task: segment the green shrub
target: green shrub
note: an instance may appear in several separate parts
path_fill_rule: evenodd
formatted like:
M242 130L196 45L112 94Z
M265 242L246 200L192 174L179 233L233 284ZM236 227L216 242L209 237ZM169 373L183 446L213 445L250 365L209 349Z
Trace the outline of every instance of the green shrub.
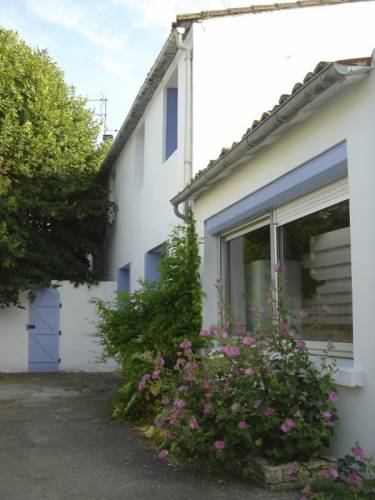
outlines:
M121 366L125 382L118 395L119 401L114 415L132 419L141 419L152 412L152 403L157 392L156 382L151 393L138 391L138 384L143 374L151 370L153 366L152 360L162 353L164 371L171 369L176 350L182 338L188 335L197 348L200 344L199 333L201 325L201 310L202 296L199 272L200 261L198 243L193 218L190 216L186 225L175 227L168 241L168 245L162 255L160 269L160 280L156 283L143 281L140 289L130 293L119 293L115 303L108 303L98 300L96 302L99 319L97 327L99 340L105 349L105 354L118 360Z

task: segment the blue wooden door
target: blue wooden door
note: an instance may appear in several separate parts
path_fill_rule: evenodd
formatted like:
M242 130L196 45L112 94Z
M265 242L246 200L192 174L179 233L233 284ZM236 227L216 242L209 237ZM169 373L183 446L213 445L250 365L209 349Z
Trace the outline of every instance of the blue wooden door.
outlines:
M29 372L55 372L58 370L59 356L59 335L60 305L59 294L56 289L48 288L35 289L35 300L30 302L29 313L29 323L27 327L29 331L29 341L28 368Z

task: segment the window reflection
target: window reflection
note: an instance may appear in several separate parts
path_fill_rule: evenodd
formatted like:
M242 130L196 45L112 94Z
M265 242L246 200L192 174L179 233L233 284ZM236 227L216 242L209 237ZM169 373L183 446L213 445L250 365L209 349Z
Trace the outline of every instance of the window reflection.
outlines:
M271 283L271 264L270 229L268 225L231 240L227 244L228 274L227 279L231 310L232 314L236 320L246 325L251 331L254 326L254 319L250 309L254 307L265 311Z
M352 342L352 315L351 270L349 202L347 200L291 222L279 228L278 248L285 288L286 299L289 306L299 315L304 339L313 340L348 342Z

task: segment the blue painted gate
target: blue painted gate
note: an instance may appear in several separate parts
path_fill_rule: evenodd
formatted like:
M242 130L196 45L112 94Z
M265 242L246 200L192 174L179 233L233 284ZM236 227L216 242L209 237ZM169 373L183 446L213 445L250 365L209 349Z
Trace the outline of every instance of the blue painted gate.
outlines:
M35 289L35 300L30 302L29 313L29 323L27 326L29 334L28 372L54 372L58 371L59 355L59 335L60 313L60 303L58 289L48 288Z

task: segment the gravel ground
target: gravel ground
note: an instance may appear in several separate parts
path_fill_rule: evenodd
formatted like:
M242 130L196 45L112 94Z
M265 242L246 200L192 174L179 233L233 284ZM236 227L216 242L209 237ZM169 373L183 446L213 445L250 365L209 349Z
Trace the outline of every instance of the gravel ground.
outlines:
M231 481L225 478L209 477L205 472L174 465L158 460L150 448L150 442L141 438L131 429L108 418L107 401L118 380L115 376L106 374L60 374L0 375L0 500L131 500L136 499L159 500L243 500L247 499L262 500L291 500L299 498L296 493L269 493L245 482Z

